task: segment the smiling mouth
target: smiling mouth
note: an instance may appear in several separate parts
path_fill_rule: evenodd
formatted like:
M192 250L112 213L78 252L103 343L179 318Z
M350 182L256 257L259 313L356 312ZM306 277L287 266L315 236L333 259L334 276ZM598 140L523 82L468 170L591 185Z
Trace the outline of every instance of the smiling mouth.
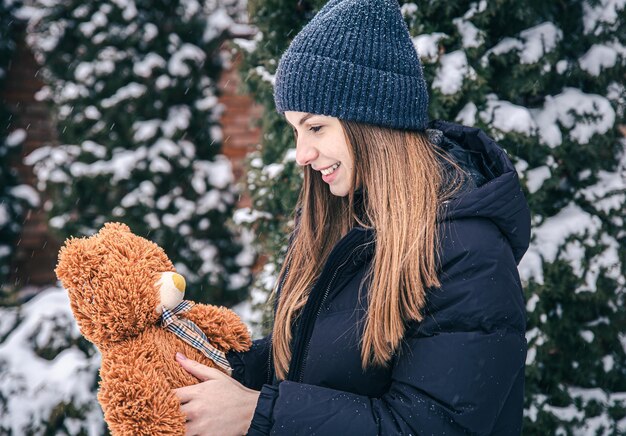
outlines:
M339 162L326 169L319 171L324 175L330 175L342 164Z

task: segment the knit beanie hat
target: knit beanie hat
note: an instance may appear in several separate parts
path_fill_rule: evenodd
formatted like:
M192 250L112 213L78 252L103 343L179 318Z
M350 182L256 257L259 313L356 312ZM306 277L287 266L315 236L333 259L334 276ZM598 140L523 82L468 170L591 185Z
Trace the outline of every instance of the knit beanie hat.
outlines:
M275 78L274 98L278 112L295 111L331 116L343 119L407 130L424 130L427 124L428 93L420 61L401 13L397 0L330 0L296 36L280 59Z

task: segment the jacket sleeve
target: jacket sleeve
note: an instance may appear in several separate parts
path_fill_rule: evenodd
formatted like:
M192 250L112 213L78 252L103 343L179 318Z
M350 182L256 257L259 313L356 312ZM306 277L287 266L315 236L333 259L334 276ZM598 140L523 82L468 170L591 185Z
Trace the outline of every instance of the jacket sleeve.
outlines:
M264 383L268 383L269 363L269 355L271 335L266 336L266 337L253 341L251 348L245 352L230 351L225 355L233 370L232 377L250 389L260 390Z
M391 383L388 391L378 399L322 387L287 381L274 386L265 384L262 389L248 435L283 434L437 435L488 434L497 433L496 425L499 420L519 420L521 426L525 358L526 354L525 315L521 286L510 247L501 237L485 238L484 247L458 244L447 251L450 255L444 264L441 288L431 291L425 317L420 323L415 323L407 330L400 350L392 362ZM517 415L510 417L499 416L506 401L514 401Z

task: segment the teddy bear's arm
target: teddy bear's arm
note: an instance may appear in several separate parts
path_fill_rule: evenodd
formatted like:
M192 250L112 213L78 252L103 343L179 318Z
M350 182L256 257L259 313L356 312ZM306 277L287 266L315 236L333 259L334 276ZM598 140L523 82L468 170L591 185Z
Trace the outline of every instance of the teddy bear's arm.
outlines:
M113 436L135 435L139 436L166 435L181 435L185 433L185 417L180 408L180 402L173 392L167 378L160 374L151 365L141 365L141 359L137 365L130 365L117 361L112 365L103 366L101 373L102 378L98 395L98 399L104 412L105 420Z
M190 311L183 314L184 317L194 322L206 335L210 343L214 346L225 352L232 350L237 351L247 351L251 345L251 340L250 335L246 326L235 312L225 307L219 307L211 305L197 304L192 307Z

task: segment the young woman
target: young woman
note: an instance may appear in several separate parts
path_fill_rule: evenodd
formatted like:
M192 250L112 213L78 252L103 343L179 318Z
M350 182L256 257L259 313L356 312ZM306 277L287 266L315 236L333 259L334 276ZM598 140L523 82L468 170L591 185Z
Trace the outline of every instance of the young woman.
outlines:
M275 89L275 104L295 132L297 163L303 167L304 178L296 212L296 225L274 295L275 318L272 335L256 341L248 353L228 353L233 378L178 355L179 364L205 382L176 390L188 422L188 434L367 435L407 434L447 435L466 434L512 435L521 433L526 348L524 299L516 266L529 245L530 214L515 171L505 152L481 130L440 121L427 121L428 96L422 68L395 0L331 0L294 39L278 65Z

